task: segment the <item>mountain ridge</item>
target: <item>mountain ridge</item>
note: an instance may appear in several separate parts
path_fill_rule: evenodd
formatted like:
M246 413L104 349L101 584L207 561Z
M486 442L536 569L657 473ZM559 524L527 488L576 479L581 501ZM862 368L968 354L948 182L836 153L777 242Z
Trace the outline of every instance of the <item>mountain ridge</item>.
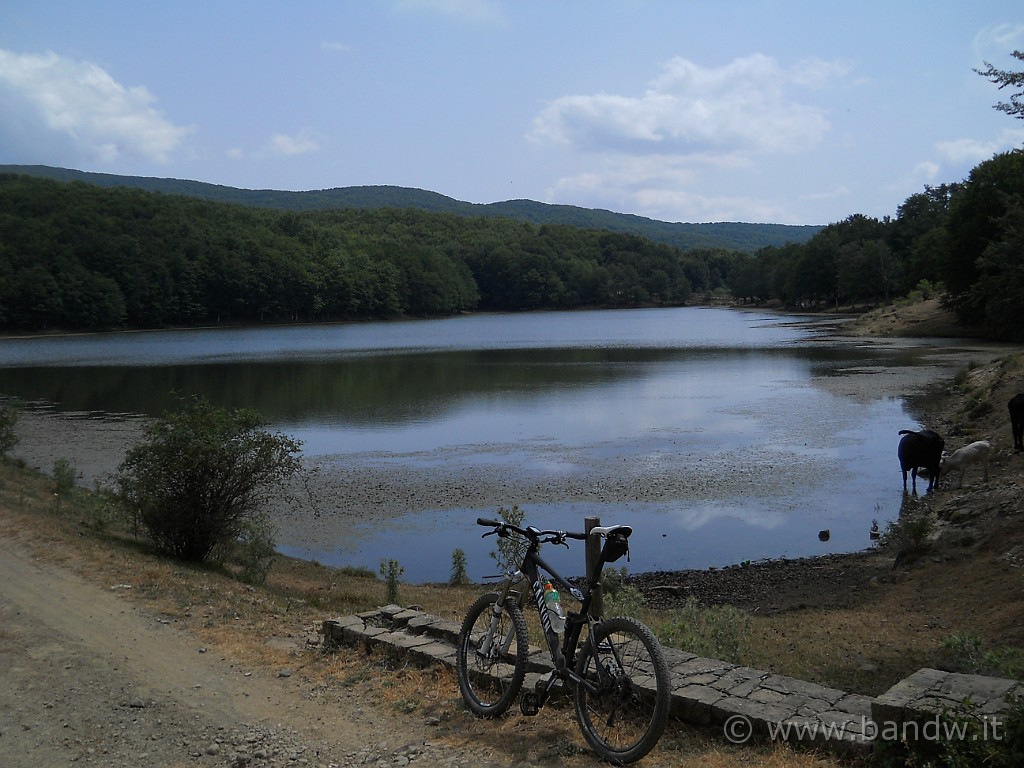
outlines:
M522 199L509 200L486 204L461 201L433 191L388 185L368 185L301 191L243 189L199 181L156 177L125 176L40 165L0 165L0 172L47 178L64 182L79 182L104 187L129 187L157 193L178 195L254 207L296 211L311 211L335 208L409 208L468 217L500 217L526 221L537 225L556 224L634 234L688 250L703 248L752 252L764 246L782 246L788 243L805 243L825 225L794 225L733 222L696 223L666 222L637 215Z

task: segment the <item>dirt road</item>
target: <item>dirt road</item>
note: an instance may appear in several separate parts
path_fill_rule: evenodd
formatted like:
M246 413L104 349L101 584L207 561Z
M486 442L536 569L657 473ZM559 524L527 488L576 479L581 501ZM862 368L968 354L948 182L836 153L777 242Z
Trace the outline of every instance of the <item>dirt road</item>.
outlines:
M0 764L8 768L75 765L130 766L335 766L362 765L481 766L481 755L431 743L429 729L421 723L395 719L355 702L332 702L329 707L307 699L299 679L243 668L199 646L193 638L121 596L125 586L113 584L105 589L86 582L67 569L33 560L17 540L5 539L0 544Z

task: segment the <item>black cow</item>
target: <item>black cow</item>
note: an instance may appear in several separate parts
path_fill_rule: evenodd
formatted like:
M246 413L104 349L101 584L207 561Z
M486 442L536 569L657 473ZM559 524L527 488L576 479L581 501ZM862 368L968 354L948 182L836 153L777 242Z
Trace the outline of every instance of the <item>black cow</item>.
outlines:
M899 434L903 436L898 444L898 455L903 476L903 490L907 493L907 471L911 473L913 492L916 496L916 479L919 467L926 469L929 476L928 492L932 491L939 480L944 441L938 434L930 430L913 431L900 429Z
M1024 392L1015 395L1009 402L1008 405L1011 421L1011 425L1014 445L1014 449L1018 451L1024 451Z

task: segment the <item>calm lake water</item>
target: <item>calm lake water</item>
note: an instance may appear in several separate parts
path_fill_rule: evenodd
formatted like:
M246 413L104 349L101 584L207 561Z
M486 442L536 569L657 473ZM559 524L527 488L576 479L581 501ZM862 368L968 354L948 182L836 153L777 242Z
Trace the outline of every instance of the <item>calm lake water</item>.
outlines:
M897 430L920 424L905 396L950 373L953 363L927 344L877 345L823 338L822 325L805 319L720 309L680 308L506 315L476 315L437 320L270 328L130 333L0 340L0 393L17 396L50 413L73 412L101 421L161 413L175 403L171 391L203 394L218 405L255 408L277 429L303 441L305 456L324 472L323 512L314 525L288 517L280 528L281 550L330 564L364 565L376 571L382 558L399 559L408 581L445 581L456 546L466 551L472 578L489 573L493 538L481 542L475 518L518 503L536 526L580 529L586 514L635 526L631 571L721 566L746 560L856 550L868 546L872 519L883 525L898 516L902 495L896 452ZM579 573L582 547L568 554L548 552L566 574Z

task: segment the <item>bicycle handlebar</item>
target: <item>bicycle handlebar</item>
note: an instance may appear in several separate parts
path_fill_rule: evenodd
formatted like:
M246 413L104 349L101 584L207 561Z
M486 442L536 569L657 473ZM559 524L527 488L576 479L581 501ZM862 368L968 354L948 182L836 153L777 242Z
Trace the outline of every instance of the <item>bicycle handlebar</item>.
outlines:
M542 537L553 537L554 541L561 541L566 538L585 541L588 537L587 533L572 532L553 530L539 530L533 527L523 528L510 523L484 518L478 518L476 524L487 527L491 527L495 529L492 533L496 533L501 537L507 536L511 531L523 536L538 540ZM632 530L631 526L618 525L597 527L591 529L591 535L603 536L613 532L617 532L627 537L631 534Z

